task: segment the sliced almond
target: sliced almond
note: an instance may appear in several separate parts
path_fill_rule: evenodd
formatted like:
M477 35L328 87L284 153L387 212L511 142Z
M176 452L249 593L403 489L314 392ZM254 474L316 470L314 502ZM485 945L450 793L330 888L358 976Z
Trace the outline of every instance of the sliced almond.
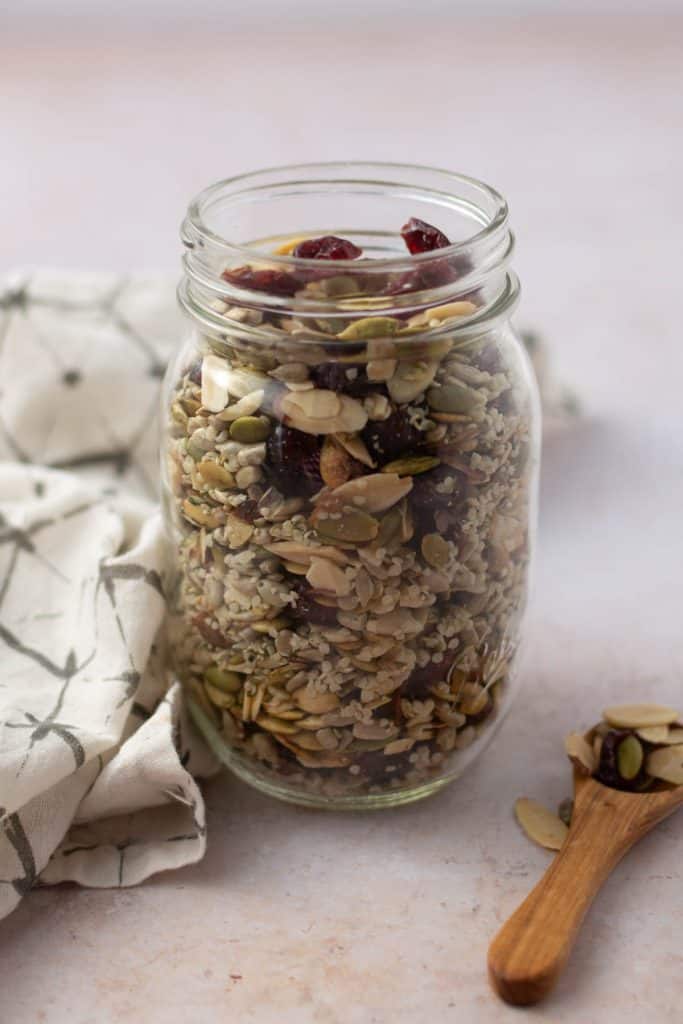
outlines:
M641 728L636 730L638 737L650 743L657 744L667 744L670 730L668 725L659 725Z
M582 734L578 733L571 733L565 739L565 750L568 756L574 765L582 774L589 775L593 775L597 768L597 760L592 746L588 742Z
M214 354L205 355L202 361L201 378L201 397L202 405L211 412L220 412L228 405L229 395L229 384L230 368L227 362Z
M264 389L257 389L249 392L235 403L227 408L220 414L219 419L225 422L232 422L242 417L251 415L259 409L263 401L265 394Z
M518 822L530 839L546 849L557 851L562 847L569 831L566 825L558 816L536 801L528 798L519 798L515 803L515 813Z
M389 393L394 402L403 404L411 401L421 394L430 386L434 379L439 364L435 361L425 361L419 362L406 360L399 363L393 376L387 385Z
M678 720L679 712L667 707L654 704L635 704L631 705L612 706L604 710L603 717L612 727L619 728L639 729L647 727L669 725L674 723Z
M331 546L323 545L315 547L306 545L293 541L282 541L266 546L265 550L289 562L299 563L308 566L313 558L325 558L339 565L349 565L349 559L342 550Z
M334 391L312 388L307 390L299 391L287 395L282 399L281 408L284 415L301 415L313 419L328 419L336 417L340 413L341 407L340 397Z
M667 746L652 752L648 755L646 762L646 771L651 776L676 785L683 785L683 744L674 746Z
M291 393L283 401L283 405L287 403L285 414L288 423L295 428L309 434L352 433L363 429L368 420L368 415L362 404L349 396L343 395L337 396L340 404L339 412L334 416L327 418L315 418L304 414L300 407L291 401L295 396ZM296 395L297 399L312 392L301 392Z
M372 635L389 636L414 636L422 630L422 624L416 616L406 609L400 608L369 620L367 624L367 632Z
M306 574L306 579L314 590L322 591L337 596L347 596L351 591L351 585L343 570L332 562L322 558L313 558Z
M353 506L370 513L377 513L385 511L403 498L412 488L413 482L411 477L402 478L392 473L379 473L366 475L349 481L323 497L319 504L328 508Z
M212 529L222 525L225 520L225 515L222 508L213 508L206 506L196 505L185 499L182 504L182 510L185 516L195 524Z
M340 703L339 697L335 694L330 692L318 692L309 688L307 685L297 690L292 694L293 698L299 706L305 711L313 715L320 715L338 708Z

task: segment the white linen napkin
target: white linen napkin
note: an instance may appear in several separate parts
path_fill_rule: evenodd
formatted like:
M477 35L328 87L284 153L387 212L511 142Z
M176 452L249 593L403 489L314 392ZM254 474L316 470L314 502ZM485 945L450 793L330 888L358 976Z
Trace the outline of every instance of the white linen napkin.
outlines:
M175 305L174 282L162 277L40 272L15 276L0 287L0 588L0 917L8 913L33 884L72 880L90 886L134 885L157 871L197 861L205 850L205 815L201 794L193 776L212 769L211 757L193 741L184 718L178 684L168 687L158 633L164 613L161 533L156 501L158 391L165 364L183 330Z

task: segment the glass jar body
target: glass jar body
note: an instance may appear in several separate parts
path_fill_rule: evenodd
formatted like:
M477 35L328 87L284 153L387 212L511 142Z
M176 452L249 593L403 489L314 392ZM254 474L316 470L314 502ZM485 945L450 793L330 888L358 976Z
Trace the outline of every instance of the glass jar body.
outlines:
M170 638L176 672L187 687L193 719L223 762L255 786L287 800L327 806L371 806L407 802L435 790L459 775L492 738L516 687L515 673L527 587L534 516L538 426L534 386L523 349L508 323L501 323L461 342L454 336L397 347L390 338L364 342L343 361L280 339L279 351L235 349L226 339L192 331L169 372L165 386L164 504L173 571ZM213 386L227 389L226 408L213 412L202 403Z

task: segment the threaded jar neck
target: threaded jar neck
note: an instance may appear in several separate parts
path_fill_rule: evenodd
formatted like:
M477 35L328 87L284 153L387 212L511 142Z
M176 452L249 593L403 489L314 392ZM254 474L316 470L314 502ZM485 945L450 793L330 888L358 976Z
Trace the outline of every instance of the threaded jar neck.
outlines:
M180 306L208 333L224 333L234 310L253 310L262 315L257 333L265 335L271 317L294 317L319 337L318 321L323 317L327 333L338 334L335 328L372 315L401 318L452 302L473 300L475 310L459 322L459 331L478 330L509 314L518 294L518 282L508 269L514 245L504 198L482 182L462 175L410 165L354 163L295 165L261 171L222 181L204 190L191 202L181 228L184 274L179 290ZM361 258L326 261L300 258L282 250L291 239L332 234L343 237L362 250ZM452 244L414 256L407 252L399 229L411 216L435 225ZM243 267L271 271L268 290L245 278ZM242 317L233 326L243 332L251 330Z

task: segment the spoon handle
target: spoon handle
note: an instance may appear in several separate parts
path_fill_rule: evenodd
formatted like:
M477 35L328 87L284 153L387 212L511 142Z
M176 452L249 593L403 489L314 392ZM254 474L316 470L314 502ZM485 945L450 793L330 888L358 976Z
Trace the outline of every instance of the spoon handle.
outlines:
M523 903L500 930L490 946L488 962L490 979L494 988L505 1001L517 1005L528 1005L540 1001L553 988L567 961L585 915L600 887L615 866L632 845L667 812L649 814L641 801L647 802L647 796L633 799L625 805L620 800L621 795L587 780L577 793L570 832L562 848L542 878Z

